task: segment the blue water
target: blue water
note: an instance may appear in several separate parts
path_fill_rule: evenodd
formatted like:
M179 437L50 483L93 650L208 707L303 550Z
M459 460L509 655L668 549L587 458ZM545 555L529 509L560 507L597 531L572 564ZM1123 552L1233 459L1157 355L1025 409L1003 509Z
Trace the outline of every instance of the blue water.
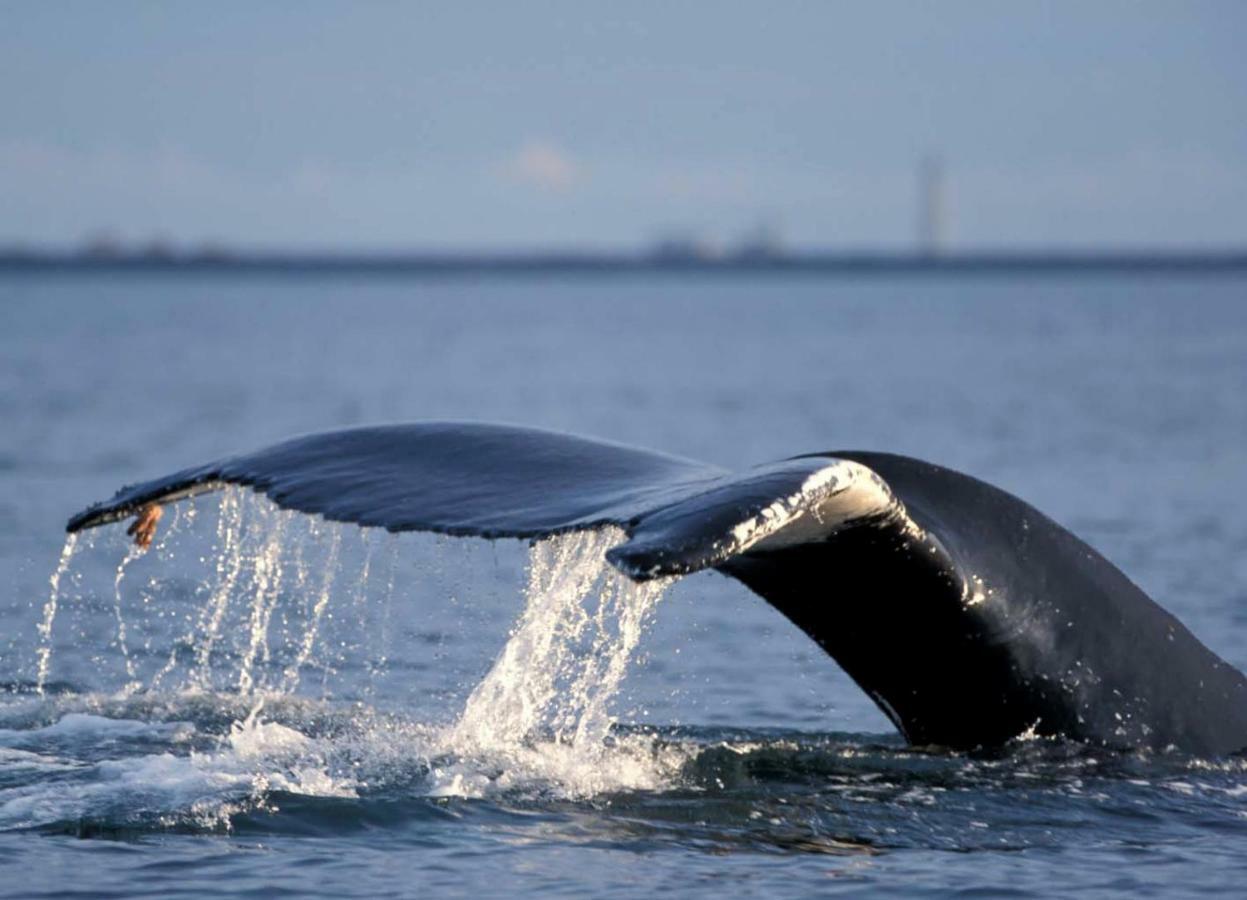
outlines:
M0 684L0 896L319 896L765 894L1177 895L1235 891L1247 878L1247 762L1105 752L1034 740L988 756L914 752L823 653L741 585L711 573L676 582L652 607L618 693L601 699L616 722L605 740L572 752L554 740L480 750L453 729L524 611L528 546L367 533L280 513L243 491L202 497L166 517L157 547L130 560L120 526L84 535L62 575L48 637L41 636L67 516L125 484L299 433L370 422L438 418L499 420L584 433L739 467L797 453L851 447L905 452L976 474L1026 498L1092 542L1234 665L1247 668L1247 277L697 277L453 279L239 276L9 276L0 281ZM211 611L224 605L209 647Z

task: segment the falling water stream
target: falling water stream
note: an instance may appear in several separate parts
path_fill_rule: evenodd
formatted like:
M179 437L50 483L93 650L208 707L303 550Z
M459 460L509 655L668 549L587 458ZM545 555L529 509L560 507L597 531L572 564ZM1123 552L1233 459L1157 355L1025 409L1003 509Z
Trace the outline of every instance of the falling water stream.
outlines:
M646 748L639 754L610 736L615 719L611 707L651 613L667 585L664 581L635 584L612 570L605 561L605 552L626 537L619 529L605 528L557 536L534 544L530 556L525 610L493 667L472 692L459 719L446 735L446 746L473 758L501 758L504 777L513 782L517 772L542 778L572 794L594 793L611 786L657 786L658 770L651 768ZM478 795L490 788L490 779L454 766L434 772L437 793Z
M352 796L362 788L358 758L399 753L424 760L424 791L430 796L480 796L518 790L575 798L613 789L659 787L684 761L677 751L660 752L645 735L616 735L615 700L666 582L634 583L615 572L605 561L605 552L626 535L613 527L569 533L536 542L530 547L523 610L493 664L445 723L397 723L368 704L387 664L396 568L403 537L300 516L241 489L229 489L216 500L213 548L198 559L206 578L193 588L196 599L168 653L135 653L135 633L150 630L152 610L161 607L160 582L144 552L128 544L112 571L108 594L121 682L111 694L110 710L132 712L138 704L212 704L230 723L213 741L203 734L188 739L192 751L176 765L191 767L175 780L222 779L229 790L216 806L199 797L192 815L224 820L277 786L286 791ZM72 598L64 592L82 542L70 534L53 574L39 627L35 682L40 695L58 669L54 638L58 612L90 593L79 583ZM362 671L364 686L334 705L337 669ZM147 575L139 610L127 601L127 580ZM308 671L319 672L320 696L310 708L316 684L305 684ZM99 702L75 712L71 704L67 720L99 711ZM151 552L156 555L177 543L169 534ZM338 738L318 733L327 715Z
M78 544L78 534L68 534L57 564L49 580L51 589L44 606L42 617L38 626L39 642L37 657L36 688L38 694L43 695L50 667L52 652L52 632L60 599L61 583L73 560Z

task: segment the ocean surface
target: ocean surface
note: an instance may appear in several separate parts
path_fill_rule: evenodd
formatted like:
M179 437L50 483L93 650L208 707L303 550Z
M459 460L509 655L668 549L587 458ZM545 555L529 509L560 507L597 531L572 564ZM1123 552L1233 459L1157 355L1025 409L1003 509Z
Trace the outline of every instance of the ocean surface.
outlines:
M600 556L620 535L604 530L530 545L382 533L290 514L239 488L178 504L147 554L132 551L119 524L66 541L64 520L123 485L301 433L375 422L439 419L495 420L579 432L737 467L801 453L856 447L912 454L978 475L1027 499L1096 546L1233 665L1247 666L1247 275L823 276L416 277L7 273L0 284L0 897L139 896L807 896L1171 896L1240 893L1247 882L1247 759L1116 752L1036 739L978 755L905 748L885 718L815 645L741 585L709 572L643 590L614 576Z

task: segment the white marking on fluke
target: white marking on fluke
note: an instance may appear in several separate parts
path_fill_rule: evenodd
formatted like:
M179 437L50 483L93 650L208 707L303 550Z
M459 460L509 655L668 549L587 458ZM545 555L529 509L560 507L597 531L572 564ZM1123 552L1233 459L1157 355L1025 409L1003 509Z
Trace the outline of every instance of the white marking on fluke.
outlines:
M824 537L850 522L895 511L904 512L888 487L871 469L855 461L837 459L808 476L797 491L772 503L756 516L737 525L732 532L736 545L732 552L742 552L747 549L768 550L804 543Z
M885 518L904 533L918 539L925 537L883 480L865 465L849 460L822 457L826 464L806 473L795 490L778 497L751 514L740 512L744 517L732 525L725 525L709 531L671 537L671 545L663 546L664 538L643 534L636 543L630 542L608 555L611 563L622 572L635 580L646 580L663 575L682 575L716 565L746 551L765 552L791 546L820 542L846 526L868 519ZM677 511L686 503L699 512L717 505L740 506L732 491L738 486L734 481L719 498L716 488L676 505ZM795 474L792 468L811 466L812 459L801 458L754 469L750 476L761 481L777 475Z

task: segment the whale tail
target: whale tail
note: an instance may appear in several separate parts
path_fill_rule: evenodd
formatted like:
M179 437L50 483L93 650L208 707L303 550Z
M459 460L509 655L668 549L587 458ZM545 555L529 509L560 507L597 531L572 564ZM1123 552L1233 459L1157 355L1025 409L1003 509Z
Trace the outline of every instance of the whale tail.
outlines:
M71 533L136 515L143 526L131 528L149 541L161 505L230 485L250 486L283 507L333 520L400 531L423 531L488 538L535 538L608 524L622 527L631 539L608 554L611 564L635 580L688 573L720 564L739 553L819 538L849 522L887 514L895 504L883 482L857 462L829 457L799 457L734 474L681 458L561 434L517 427L466 423L428 423L361 428L297 438L266 449L183 470L167 477L123 488L109 501L92 506L68 520Z
M1223 754L1247 746L1247 679L1209 650L1095 550L1018 498L966 475L899 455L844 451L793 458L736 473L671 456L545 431L486 424L429 423L363 428L304 437L129 487L70 519L70 532L136 515L135 540L150 543L160 505L232 484L252 487L287 509L387 530L530 539L609 524L623 528L628 540L607 552L610 563L636 581L715 568L740 580L809 635L844 668L912 742L964 748L999 745L1024 732L1133 746L1177 746L1195 753Z

